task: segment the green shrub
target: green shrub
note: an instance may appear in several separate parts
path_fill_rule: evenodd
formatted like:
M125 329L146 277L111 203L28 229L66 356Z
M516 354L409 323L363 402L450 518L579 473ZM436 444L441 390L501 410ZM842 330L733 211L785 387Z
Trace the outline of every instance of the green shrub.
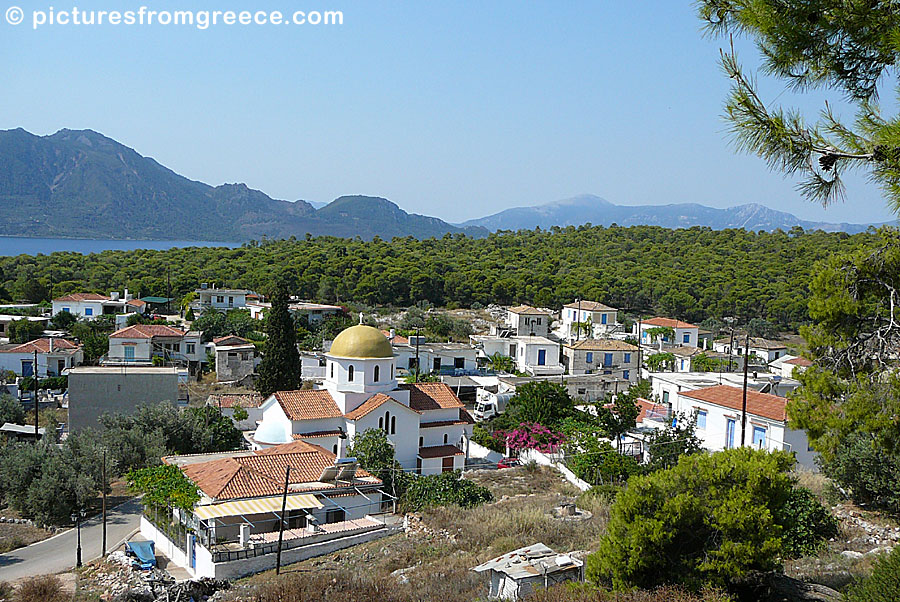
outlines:
M847 602L895 602L900 599L900 547L895 547L890 553L879 557L874 563L871 575L850 587L846 595Z
M452 471L436 475L420 476L405 474L397 480L404 480L403 494L400 501L400 508L402 512L417 511L434 506L455 505L466 508L474 507L493 500L493 496L488 489L469 480L461 478L458 472Z
M825 539L836 536L838 532L838 521L818 500L816 496L808 488L796 487L792 491L788 500L780 510L778 517L778 521L784 528L782 539L784 556L788 558L797 558L801 556L814 553L821 545Z
M614 587L624 589L635 587L651 588L668 584L680 584L696 590L707 584L723 586L753 570L768 571L779 567L784 527L776 520L792 495L793 479L787 472L795 461L788 453L737 448L716 453L683 456L675 467L629 479L627 488L619 493L611 509L607 533L600 541L599 550L587 558L587 577L596 583L611 583Z
M611 444L590 436L576 437L568 447L569 454L566 460L567 467L571 470L580 478L593 485L598 485L625 482L629 477L641 473L642 469L638 461L631 457L619 454Z
M831 459L821 463L824 473L849 492L853 500L858 504L874 506L895 513L900 513L900 488L896 487L900 479L900 456L890 452L876 442L871 436L861 433L854 433L836 448Z

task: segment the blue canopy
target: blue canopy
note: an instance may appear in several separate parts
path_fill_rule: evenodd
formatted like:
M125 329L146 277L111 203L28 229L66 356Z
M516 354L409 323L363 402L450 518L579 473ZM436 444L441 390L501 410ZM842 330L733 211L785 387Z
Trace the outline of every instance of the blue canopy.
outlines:
M156 566L155 547L153 541L136 541L126 543L126 549L137 557L133 564L143 569L149 569Z

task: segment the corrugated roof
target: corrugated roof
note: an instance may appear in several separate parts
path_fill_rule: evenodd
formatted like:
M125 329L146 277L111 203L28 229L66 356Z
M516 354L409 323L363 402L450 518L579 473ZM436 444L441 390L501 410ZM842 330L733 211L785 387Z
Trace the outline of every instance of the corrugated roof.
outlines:
M410 402L409 407L419 412L431 410L464 407L464 405L448 386L443 383L405 383L400 385L400 388L409 390L410 394Z
M696 390L679 393L680 395L731 409L741 410L743 392L741 388L724 385L717 385ZM748 389L747 394L747 413L782 422L786 420L786 399L778 396L758 392Z
M303 420L341 417L343 415L333 398L327 390L295 390L291 391L281 391L274 393L276 400L282 408L289 419L294 420Z

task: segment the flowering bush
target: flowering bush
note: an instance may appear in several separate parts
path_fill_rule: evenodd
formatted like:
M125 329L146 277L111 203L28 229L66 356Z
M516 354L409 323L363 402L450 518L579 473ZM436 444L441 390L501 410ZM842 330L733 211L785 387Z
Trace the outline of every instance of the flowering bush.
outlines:
M554 431L538 423L523 422L515 429L505 433L506 443L510 450L516 452L526 449L533 449L545 453L555 453L565 441L564 435Z

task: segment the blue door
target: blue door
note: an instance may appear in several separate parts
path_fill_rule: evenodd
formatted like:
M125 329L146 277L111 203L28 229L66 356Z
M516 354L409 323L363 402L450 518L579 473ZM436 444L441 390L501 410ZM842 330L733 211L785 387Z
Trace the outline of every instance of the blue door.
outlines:
M604 356L603 365L607 367L611 366L613 363L613 354L611 353L605 353Z
M32 360L22 360L22 376L25 377L33 376L34 374Z
M735 419L727 419L726 432L726 436L725 447L729 449L734 447L734 442L736 423Z
M133 361L135 358L135 348L132 346L125 346L124 349L124 356L126 360Z
M544 349L539 349L538 352L538 365L545 365L546 363L546 350Z
M197 539L195 534L189 534L189 552L189 564L192 569L196 569L196 539Z

